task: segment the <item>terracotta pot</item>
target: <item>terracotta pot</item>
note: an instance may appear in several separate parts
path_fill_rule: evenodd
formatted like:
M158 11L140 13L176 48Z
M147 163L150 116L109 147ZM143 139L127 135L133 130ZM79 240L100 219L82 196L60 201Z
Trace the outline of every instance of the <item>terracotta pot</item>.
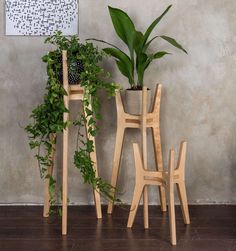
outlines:
M126 112L133 115L140 115L142 112L142 90L125 90L124 96L123 101L124 99L124 104L125 112ZM148 90L147 93L147 111L150 112L151 102L151 90Z

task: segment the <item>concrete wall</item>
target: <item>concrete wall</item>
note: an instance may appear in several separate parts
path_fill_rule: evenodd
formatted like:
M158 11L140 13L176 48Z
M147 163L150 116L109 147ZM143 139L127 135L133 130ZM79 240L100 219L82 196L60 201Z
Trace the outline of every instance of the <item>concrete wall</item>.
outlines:
M127 11L135 21L138 27L143 30L150 24L153 19L161 13L168 4L172 3L173 7L159 27L155 32L172 36L179 40L189 52L188 56L159 41L159 48L173 52L173 55L160 60L152 65L146 73L145 84L153 90L156 83L163 83L163 89L161 115L161 130L164 159L167 163L167 151L173 145L177 150L180 139L185 139L189 142L188 147L186 179L189 203L236 203L236 171L236 101L235 97L236 89L235 81L236 77L236 16L235 12L236 4L235 0L180 0L166 1L146 0L129 0L112 1L104 0L80 0L80 34L81 40L90 37L100 38L121 45L114 33L107 9L107 5L117 6ZM28 117L31 111L42 99L46 82L45 66L40 59L50 48L43 44L44 38L36 37L4 37L4 17L3 0L0 0L0 155L0 203L43 203L43 185L40 179L36 161L33 157L34 153L29 150L27 136L22 128L28 123ZM103 119L100 124L101 129L98 138L98 159L101 175L110 180L116 125L116 115L114 99L109 101L104 100L102 107ZM119 187L121 187L121 197L126 203L131 201L134 184L134 167L131 143L140 139L137 131L127 130L119 180ZM70 164L70 203L88 204L93 202L92 194L90 188L83 184L79 172ZM109 59L105 64L107 69L111 71L115 81L127 88L127 80L121 76L114 66L113 60ZM151 189L150 197L151 203L159 203L157 189ZM149 165L153 164L152 148L150 147ZM71 136L71 155L75 146ZM55 175L60 178L60 164ZM61 151L58 151L58 163L60 163ZM76 104L71 109L76 112Z

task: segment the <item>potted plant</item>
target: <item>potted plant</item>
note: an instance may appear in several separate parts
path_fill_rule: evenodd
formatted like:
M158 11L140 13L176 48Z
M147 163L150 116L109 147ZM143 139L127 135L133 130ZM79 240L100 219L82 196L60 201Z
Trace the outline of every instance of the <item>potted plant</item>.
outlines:
M47 69L48 79L43 102L34 109L31 115L32 121L27 125L25 129L28 134L30 140L29 144L32 149L37 149L37 153L35 156L38 161L41 178L49 180L50 206L55 205L56 201L55 196L55 189L56 181L52 174L48 176L47 169L55 163L52 154L54 150L58 133L62 132L64 128L68 127L72 123L78 127L78 139L77 147L74 154L74 164L80 171L85 182L92 186L93 189L97 189L106 199L120 201L110 195L110 189L116 189L100 177L96 177L92 161L89 154L94 151L94 147L93 142L86 137L80 132L80 128L88 124L88 133L95 137L98 131L97 121L101 118L100 109L100 101L98 93L98 89L105 89L109 97L113 96L118 86L105 80L110 75L98 64L102 59L105 53L100 51L89 42L82 44L77 36L64 37L61 32L57 32L53 35L44 41L57 47L45 55L42 59L47 65ZM85 108L85 113L79 113L77 119L63 124L63 113L68 111L65 106L63 101L63 97L66 93L61 82L62 68L62 50L67 50L68 62L68 70L70 74L76 73L80 81L79 83L84 89L84 95L83 104ZM82 70L78 73L78 62ZM53 212L52 206L50 212Z
M126 12L120 9L111 7L109 5L109 11L112 22L117 35L124 42L127 47L129 52L128 54L123 51L116 46L103 40L93 39L94 40L108 44L108 45L112 47L102 49L104 52L111 56L115 58L117 66L119 70L129 81L130 87L126 92L126 96L127 108L129 113L139 113L140 109L132 110L136 106L141 107L141 105L138 105L138 101L141 100L141 92L144 82L144 75L146 70L154 60L159 59L171 53L164 51L157 51L153 53L148 51L149 47L154 40L158 38L162 39L169 43L173 46L179 49L187 54L187 52L175 39L168 36L163 35L159 36L155 36L150 39L150 35L156 26L162 19L170 9L173 5L169 5L166 9L161 15L154 20L144 33L137 30L133 22Z

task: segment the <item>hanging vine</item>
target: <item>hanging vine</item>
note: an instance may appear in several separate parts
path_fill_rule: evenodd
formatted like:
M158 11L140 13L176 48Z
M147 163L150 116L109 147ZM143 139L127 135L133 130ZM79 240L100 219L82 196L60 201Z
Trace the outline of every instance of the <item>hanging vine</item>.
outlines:
M77 36L66 37L62 36L61 32L57 32L52 36L47 38L44 42L56 46L56 49L43 56L42 60L47 64L47 71L48 79L43 102L33 110L31 116L32 122L27 125L25 129L30 139L29 144L32 149L37 149L37 153L35 156L38 161L41 179L49 179L50 213L54 212L52 207L56 202L55 195L56 179L48 172L48 168L54 165L53 151L54 153L58 133L60 133L72 123L78 127L78 140L76 149L74 155L74 165L79 169L85 183L90 185L108 200L115 202L120 203L120 200L112 195L111 190L115 189L106 181L96 175L94 168L94 163L90 156L94 149L94 143L91 137L95 137L98 132L97 120L101 119L100 108L101 105L97 90L104 89L109 97L114 96L115 92L119 87L115 84L104 81L110 76L98 63L102 60L104 54L90 43L81 44ZM63 122L63 113L69 112L66 108L63 101L63 96L67 94L62 85L62 50L67 50L69 76L73 76L71 80L80 79L80 86L84 88L83 106L85 107L84 112L80 112L75 121ZM81 128L87 126L88 135L83 135Z

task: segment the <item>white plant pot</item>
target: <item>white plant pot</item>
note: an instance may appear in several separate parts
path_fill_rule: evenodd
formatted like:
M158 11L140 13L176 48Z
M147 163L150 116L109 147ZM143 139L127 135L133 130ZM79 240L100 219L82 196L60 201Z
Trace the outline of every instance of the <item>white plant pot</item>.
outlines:
M123 97L124 103L123 101L124 105L125 112L134 115L140 115L142 112L142 90L125 90ZM148 89L147 92L147 112L150 112L151 102L151 90Z

